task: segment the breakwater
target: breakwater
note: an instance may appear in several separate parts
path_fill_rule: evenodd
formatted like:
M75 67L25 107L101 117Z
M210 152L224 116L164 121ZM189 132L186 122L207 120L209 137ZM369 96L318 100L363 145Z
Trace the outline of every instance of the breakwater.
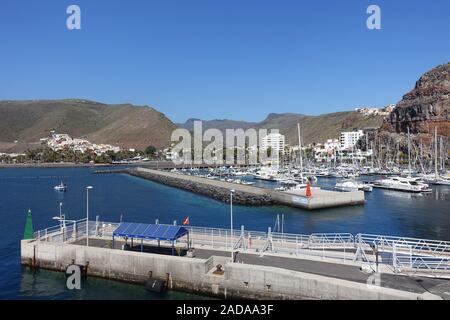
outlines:
M271 195L265 191L265 189L249 186L245 186L207 179L193 176L189 176L168 172L139 168L134 169L128 169L125 172L133 176L140 177L173 187L179 188L185 190L199 194L224 202L230 202L230 190L234 188L235 192L233 198L233 202L237 204L252 206L273 205L275 202Z
M354 192L338 192L318 189L314 189L312 196L306 197L306 190L302 190L290 192L281 192L269 189L239 184L170 172L148 169L139 167L122 171L130 175L150 180L163 184L199 194L224 202L230 202L230 190L235 190L233 198L233 202L240 205L254 206L275 205L285 205L310 210L352 205L359 205L364 204L364 192L360 191Z

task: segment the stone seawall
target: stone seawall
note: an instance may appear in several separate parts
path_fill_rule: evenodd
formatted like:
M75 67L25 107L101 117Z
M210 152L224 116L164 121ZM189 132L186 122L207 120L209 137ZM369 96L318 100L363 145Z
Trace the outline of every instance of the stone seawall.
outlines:
M189 176L183 176L181 175L174 177L168 174L166 175L162 172L153 172L150 170L145 171L136 169L129 169L125 173L138 177L154 181L163 184L199 194L224 202L230 203L230 189L229 184L223 183L223 187L219 181L207 181L210 182L217 182L215 183L203 183ZM251 192L247 192L243 186L235 185L235 193L233 197L233 203L241 205L256 206L272 205L276 203L272 198L272 196L259 188L244 186L250 188Z

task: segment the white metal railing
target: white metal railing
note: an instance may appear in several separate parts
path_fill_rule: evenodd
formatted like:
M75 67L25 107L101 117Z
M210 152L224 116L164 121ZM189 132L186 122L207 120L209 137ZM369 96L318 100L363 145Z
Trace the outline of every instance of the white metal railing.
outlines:
M394 245L393 250L393 263L394 271L398 273L429 273L437 275L449 274L450 270L450 257L440 256L431 256L417 255L414 251L413 247L408 245L403 245Z
M405 248L410 248L415 253L419 253L422 255L429 255L433 256L437 255L442 256L442 255L450 257L450 241L444 241L425 239L402 237L398 237L381 235L361 234L357 234L357 244L369 246L376 246L380 250L387 250L392 251L395 246L397 246L399 250L405 250Z
M355 243L354 236L349 233L315 233L310 236L309 243L310 247L316 246L321 247L325 246L329 248L355 248Z
M78 221L69 220L61 221L59 225L34 232L34 240L40 241L58 243L62 243L82 238L86 236L86 219L76 220ZM115 223L96 221L89 221L88 228L89 236L104 237L112 237L113 231L121 224Z
M270 227L267 232L245 230L244 227L233 230L233 236L230 229L189 226L185 226L189 232L190 247L223 250L231 250L231 246L245 252L259 252L263 255L266 250L274 253L301 256L317 257L343 261L358 261L374 263L374 248L380 255L379 263L389 266L396 272L415 272L437 274L450 273L450 242L434 240L366 234L361 233L354 236L349 233L316 233L308 235L271 232ZM86 218L76 221L66 221L59 225L35 232L35 240L60 243L72 241L86 236ZM116 223L96 221L89 221L89 237L111 238L114 231L121 223ZM181 246L188 244L183 239L176 242Z

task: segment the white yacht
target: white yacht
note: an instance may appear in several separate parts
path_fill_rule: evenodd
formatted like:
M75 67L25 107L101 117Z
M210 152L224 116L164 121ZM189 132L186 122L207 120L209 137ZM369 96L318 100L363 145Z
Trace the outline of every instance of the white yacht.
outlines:
M287 179L283 180L280 180L279 183L284 186L294 186L298 184L297 182L291 179Z
M380 188L409 192L421 193L424 192L431 192L429 185L423 182L421 178L405 177L390 177L378 180L377 180L372 183L373 187Z
M349 192L363 190L361 191L371 192L372 190L372 185L370 184L362 183L357 181L351 180L344 180L336 183L335 188L336 190Z
M277 176L278 172L278 170L272 168L264 167L254 174L254 178L260 180L272 181L276 181L275 177Z
M450 180L449 178L439 177L438 178L431 180L430 183L434 185L441 185L450 186Z
M358 185L355 181L348 180L344 180L336 183L335 188L336 190L350 192L359 190Z
M54 189L57 191L65 192L67 190L67 186L63 184L65 183L61 182L60 185L55 186Z

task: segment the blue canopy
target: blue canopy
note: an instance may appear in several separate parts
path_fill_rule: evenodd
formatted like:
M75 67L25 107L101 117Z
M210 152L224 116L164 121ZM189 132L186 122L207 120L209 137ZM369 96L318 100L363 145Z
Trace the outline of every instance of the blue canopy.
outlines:
M188 230L184 227L171 225L151 224L135 223L127 223L125 222L120 224L118 228L113 232L113 237L124 237L140 239L149 239L169 241L173 241L184 236L184 235L188 234Z

